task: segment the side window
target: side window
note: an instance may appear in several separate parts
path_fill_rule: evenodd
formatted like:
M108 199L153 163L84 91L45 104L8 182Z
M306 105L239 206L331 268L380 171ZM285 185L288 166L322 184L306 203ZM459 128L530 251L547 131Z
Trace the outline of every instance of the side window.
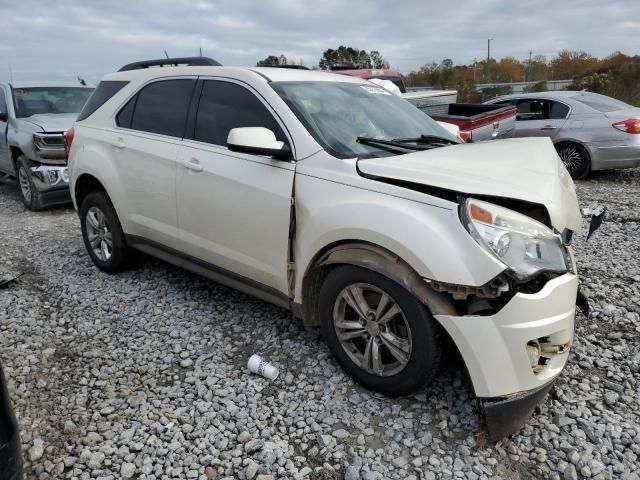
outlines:
M182 138L184 133L188 109L195 83L195 79L160 80L146 86L134 97L136 102L129 101L118 114L117 119L118 125L124 126L130 121L130 128L136 130Z
M3 113L8 114L8 110L6 100L5 94L4 90L0 88L0 113Z
M549 101L550 106L549 115L549 119L562 119L566 118L569 112L570 108L566 105L562 103L555 101Z
M87 118L103 105L125 86L130 82L127 81L101 81L87 101L77 117L77 121L81 121Z
M247 127L263 127L268 128L274 132L277 139L281 141L286 141L286 137L276 120L260 100L250 91L244 87L234 83L222 81L208 80L204 82L197 113L195 125L194 140L212 144L225 146L229 131L234 128Z
M120 111L116 116L116 125L126 128L130 128L137 99L136 95L127 102L127 103Z
M519 100L517 103L517 110L518 110L516 119L520 121L544 119L543 109L543 103L541 100L533 99L528 99L524 100Z

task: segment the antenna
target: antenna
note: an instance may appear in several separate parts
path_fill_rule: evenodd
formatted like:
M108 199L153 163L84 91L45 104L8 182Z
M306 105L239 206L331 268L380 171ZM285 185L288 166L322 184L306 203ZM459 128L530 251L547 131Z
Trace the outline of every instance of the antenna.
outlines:
M9 59L8 65L9 69L10 81L13 82L12 67L11 62Z
M165 57L168 59L169 58L170 58L166 50L164 50Z
M199 50L199 56L202 57L202 47L200 47Z

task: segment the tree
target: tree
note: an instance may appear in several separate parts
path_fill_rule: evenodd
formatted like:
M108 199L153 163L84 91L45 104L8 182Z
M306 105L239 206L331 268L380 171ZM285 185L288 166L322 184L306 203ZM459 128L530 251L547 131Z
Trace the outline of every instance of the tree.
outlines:
M598 59L592 55L582 51L577 51L561 50L556 57L551 60L550 65L552 72L552 79L569 79L595 71L598 67Z
M282 54L278 56L270 55L264 59L257 62L256 65L258 67L268 67L288 65L289 63L287 57Z
M504 57L492 67L492 80L498 83L502 83L519 82L524 80L524 66L520 61L513 57Z
M375 50L371 50L369 54L369 61L371 68L378 69L389 69L389 64L388 62L379 51Z
M382 54L378 51L374 50L368 53L364 50L360 50L356 48L343 46L342 45L335 49L328 49L324 51L318 65L322 69L328 70L336 66L351 66L354 68L371 68L382 69L389 68L389 64Z

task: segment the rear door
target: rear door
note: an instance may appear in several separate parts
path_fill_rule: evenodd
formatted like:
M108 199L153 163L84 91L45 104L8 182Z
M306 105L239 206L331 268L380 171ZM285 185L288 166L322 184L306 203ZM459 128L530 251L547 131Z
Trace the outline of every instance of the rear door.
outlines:
M124 106L115 117L117 128L110 132L113 155L126 197L118 200L125 212L126 233L176 249L180 247L180 236L178 232L175 183L177 158L184 134L188 110L197 78L162 79L146 84Z
M538 98L517 99L516 105L518 112L516 119L516 131L515 136L520 137L549 137L553 139L566 122L570 111L570 107L560 101Z
M182 251L229 276L235 276L244 281L248 280L281 293L287 293L287 252L295 163L257 155L233 152L226 147L227 135L232 128L245 127L265 127L271 129L279 140L287 142L293 148L281 122L263 98L246 84L226 79L204 79L194 120L194 125L180 152L177 177L178 222L182 237Z
M13 168L11 164L11 159L10 152L7 140L8 126L8 102L7 93L4 88L5 87L0 86L0 114L4 114L5 119L0 118L0 171L7 173L13 174Z

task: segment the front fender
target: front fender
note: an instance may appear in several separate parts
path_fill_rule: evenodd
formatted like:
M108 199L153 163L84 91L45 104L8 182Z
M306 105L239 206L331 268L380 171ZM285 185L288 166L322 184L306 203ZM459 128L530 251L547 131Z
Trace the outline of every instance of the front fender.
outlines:
M444 202L427 203L430 197L424 195L425 201L421 202L341 183L324 180L301 174L296 180L296 218L297 222L295 255L296 267L296 300L301 299L302 281L307 270L329 246L342 243L365 242L379 246L401 258L421 277L448 283L472 286L482 286L499 274L506 267L479 247L464 228L458 217L457 204L449 202L447 207L440 206Z

